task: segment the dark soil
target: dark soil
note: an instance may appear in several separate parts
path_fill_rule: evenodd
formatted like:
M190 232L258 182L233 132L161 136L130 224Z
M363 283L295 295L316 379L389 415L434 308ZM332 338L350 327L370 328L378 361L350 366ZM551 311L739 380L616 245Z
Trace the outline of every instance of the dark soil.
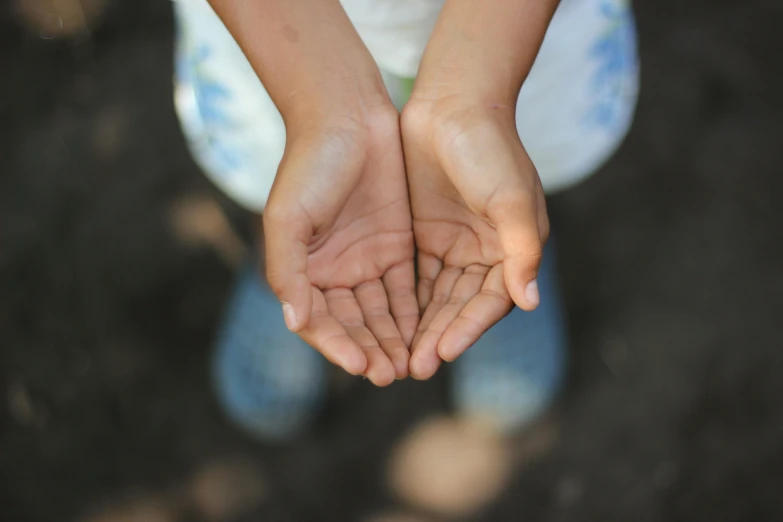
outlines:
M234 275L214 247L183 241L170 227L170 208L184 197L216 197L239 229L246 232L248 217L217 194L202 177L185 148L172 107L172 4L159 0L135 0L110 4L104 23L88 38L43 40L23 27L5 6L0 6L0 503L2 522L68 522L104 505L147 495L177 495L206 463L222 459L242 458L263 470L269 494L254 509L233 519L281 522L353 521L395 504L384 486L384 462L395 441L414 422L446 407L442 376L427 383L403 382L381 391L359 381L342 390L311 434L281 449L258 445L226 422L211 393L208 370L212 339ZM783 245L783 175L783 66L783 4L776 0L646 0L637 2L643 63L643 88L635 127L621 151L602 172L580 187L553 198L550 204L573 340L570 382L555 420L558 435L551 448L517 471L505 496L478 519L482 521L783 521ZM200 511L183 507L178 520L207 520Z

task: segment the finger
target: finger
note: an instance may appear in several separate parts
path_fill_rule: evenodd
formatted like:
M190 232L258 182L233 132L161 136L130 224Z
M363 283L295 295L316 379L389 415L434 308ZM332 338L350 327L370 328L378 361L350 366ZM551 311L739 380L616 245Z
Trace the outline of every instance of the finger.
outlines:
M427 327L427 333L422 337L427 339L422 349L431 350L434 354L426 356L443 359L438 352L442 341L443 334L450 326L470 300L480 292L489 268L484 266L475 265L467 268L457 281L447 303L443 305Z
M417 329L420 318L420 312L415 289L415 272L412 260L394 266L387 271L382 280L388 299L389 308L396 324L405 346L410 347L412 339ZM406 360L406 376L407 374L407 358Z
M408 376L409 352L397 325L390 312L389 303L387 299L387 292L380 280L362 283L353 290L364 318L365 324L377 341L384 352L392 363L395 369L396 378L401 379ZM418 311L414 301L414 309L418 321Z
M367 359L362 349L350 336L346 329L329 312L324 295L317 288L312 288L312 313L306 326L299 334L304 340L322 354L331 362L341 367L353 375L360 375L364 373L368 365Z
M271 199L263 214L265 249L266 275L268 283L281 302L287 327L292 331L299 332L305 327L311 315L313 304L311 286L307 273L308 245L312 232L309 218L294 207L277 203Z
M504 282L502 265L495 265L487 275L479 293L466 304L444 332L438 346L438 354L444 361L453 361L478 340L488 330L510 312L513 307L513 303L508 293Z
M441 308L447 303L456 284L463 272L459 267L445 267L439 274L433 287L432 297L424 313L412 342L410 366L410 373L413 378L423 380L433 376L442 362L437 353L437 343L440 336L436 332L430 331L430 325L437 316Z
M417 292L418 304L421 314L425 311L431 300L434 289L436 279L443 267L443 263L436 257L420 251L417 255L418 271L418 281Z
M362 311L352 290L344 288L327 290L324 295L329 312L342 326L350 337L363 351L367 361L363 375L378 386L385 386L393 382L395 378L395 369L388 356L384 353L375 337L366 326Z
M488 205L488 214L497 230L504 256L504 280L513 301L521 308L528 311L535 309L539 303L539 292L536 278L542 255L542 244L539 232L538 205L536 199L536 191L521 187L521 188L499 191Z
M377 386L384 387L394 382L396 375L396 371L394 366L387 355L382 349L374 336L367 327L363 326L348 326L346 329L351 337L362 349L367 359L367 367L364 373L365 377Z

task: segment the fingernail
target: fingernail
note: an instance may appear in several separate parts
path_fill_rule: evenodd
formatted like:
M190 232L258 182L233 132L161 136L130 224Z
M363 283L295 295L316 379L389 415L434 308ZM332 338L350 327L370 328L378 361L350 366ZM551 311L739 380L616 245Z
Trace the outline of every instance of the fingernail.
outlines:
M297 325L296 314L294 309L292 305L283 301L282 306L284 317L285 322L288 329L293 331Z
M533 279L526 287L525 292L525 296L529 303L534 306L538 305L540 300L539 291L537 281L537 279Z

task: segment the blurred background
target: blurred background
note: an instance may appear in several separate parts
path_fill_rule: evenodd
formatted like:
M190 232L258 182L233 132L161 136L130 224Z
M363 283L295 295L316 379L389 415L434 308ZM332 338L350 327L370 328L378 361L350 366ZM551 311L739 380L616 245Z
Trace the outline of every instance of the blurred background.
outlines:
M253 442L227 422L212 395L209 374L212 341L228 292L250 240L248 216L223 198L202 176L187 152L172 106L173 6L165 0L10 0L0 4L0 520L11 522L197 522L288 521L435 522L447 520L518 521L783 521L783 205L783 129L783 4L776 0L638 0L636 4L641 44L642 90L635 126L620 152L604 170L579 187L549 201L558 241L573 351L567 388L554 412L523 437L507 445L469 437L443 416L448 407L443 375L425 383L406 381L381 390L338 373L327 410L311 434L278 448ZM467 464L471 480L449 483L460 471L419 448L424 442Z

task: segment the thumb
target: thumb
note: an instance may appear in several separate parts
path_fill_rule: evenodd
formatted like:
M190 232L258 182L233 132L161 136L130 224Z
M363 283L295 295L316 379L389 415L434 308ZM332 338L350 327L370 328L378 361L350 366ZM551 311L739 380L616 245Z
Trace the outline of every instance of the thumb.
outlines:
M271 198L263 213L266 271L268 283L281 302L287 328L293 332L298 332L305 328L310 318L312 307L312 293L310 281L307 275L308 243L312 234L312 226L310 220L298 210L296 205L282 203L286 198L278 199Z
M536 194L532 191L521 189L509 191L506 195L497 198L488 214L498 233L504 257L503 275L506 286L513 301L518 307L527 311L534 310L540 302L537 280L538 271L542 257L543 242L540 236L539 212Z

